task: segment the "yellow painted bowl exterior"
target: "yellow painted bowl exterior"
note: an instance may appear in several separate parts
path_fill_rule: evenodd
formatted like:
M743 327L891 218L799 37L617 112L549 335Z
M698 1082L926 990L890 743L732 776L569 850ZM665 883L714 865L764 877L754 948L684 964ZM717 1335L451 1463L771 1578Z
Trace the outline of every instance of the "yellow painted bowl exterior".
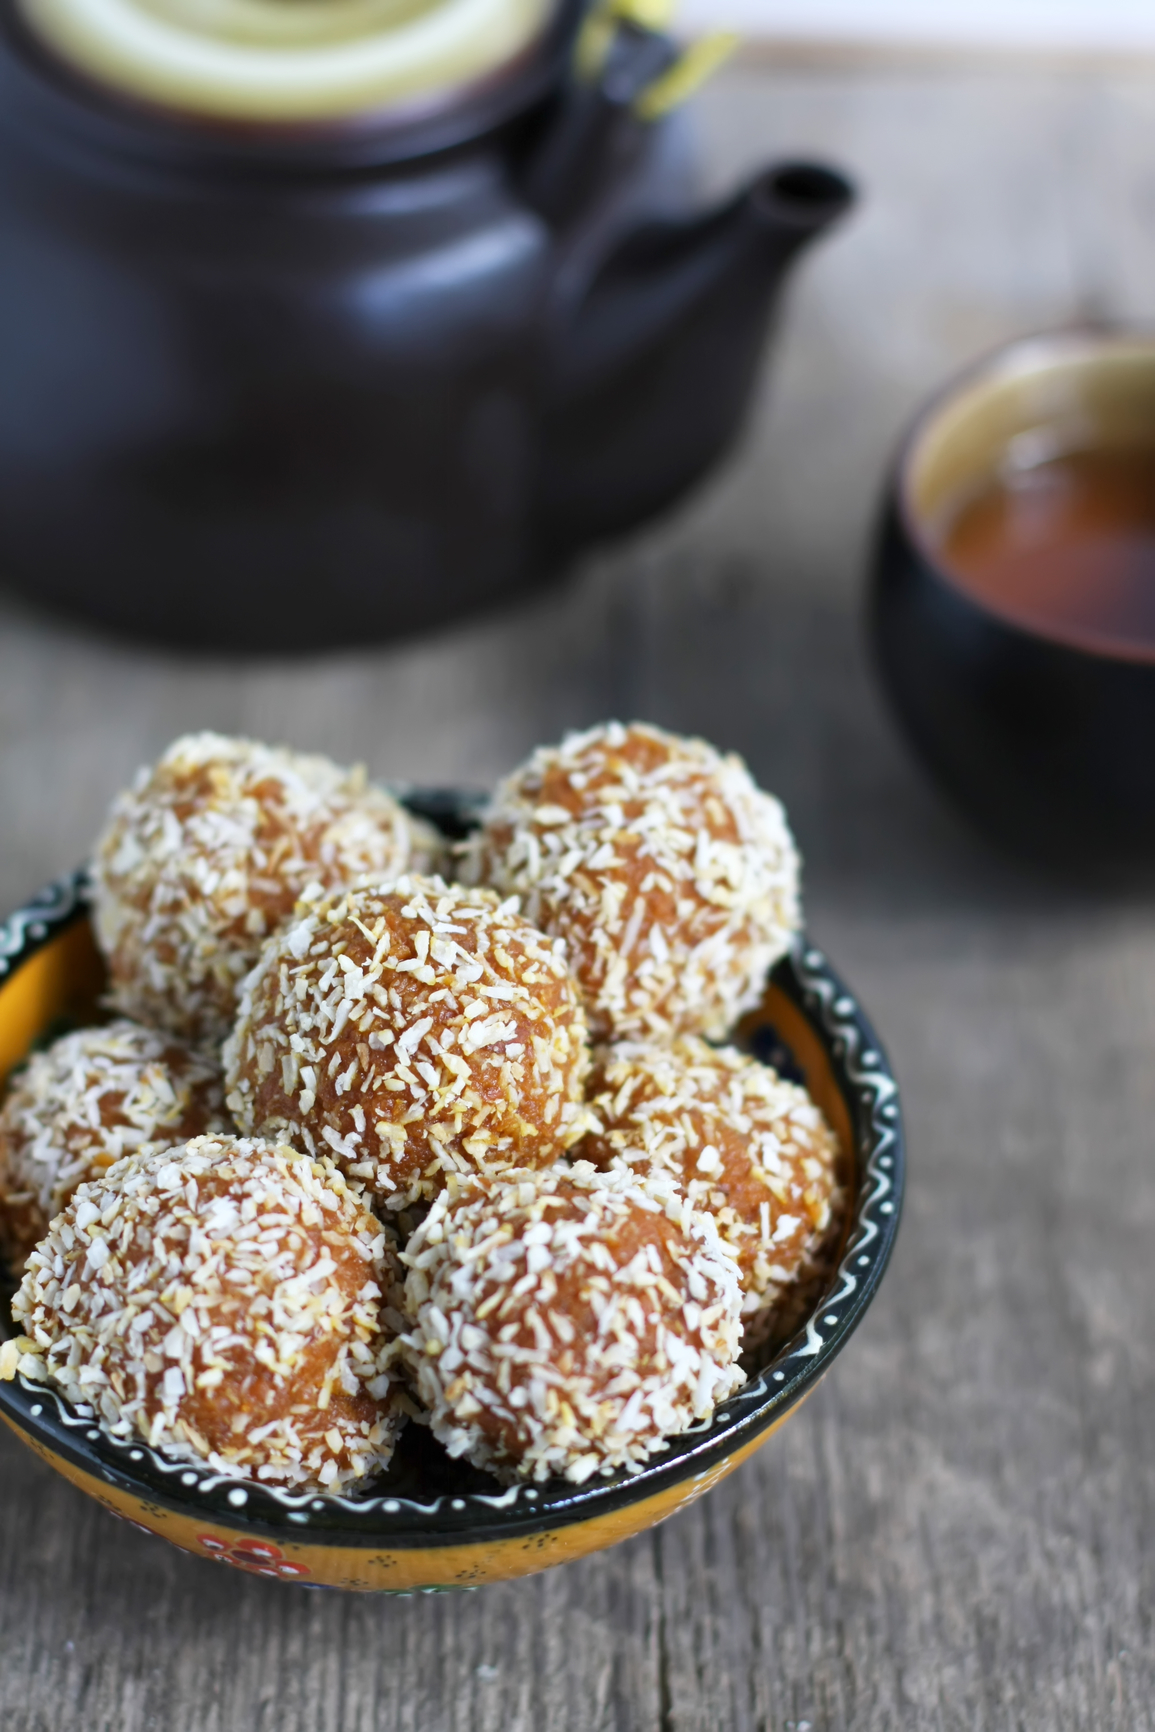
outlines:
M558 1498L531 1488L500 1498L441 1495L428 1504L375 1500L376 1515L362 1524L346 1503L339 1527L331 1526L322 1497L297 1510L248 1510L244 1487L207 1498L172 1469L165 1484L135 1465L151 1452L110 1447L95 1429L42 1386L0 1383L0 1416L38 1455L111 1512L191 1553L273 1578L338 1588L406 1593L466 1588L530 1573L589 1554L637 1534L693 1502L746 1460L800 1405L856 1323L878 1284L897 1226L902 1178L902 1143L896 1090L868 1024L818 952L804 945L786 968L774 971L763 1004L737 1032L757 1052L760 1037L793 1062L838 1134L853 1202L838 1278L847 1289L822 1298L824 1337L813 1322L761 1374L767 1393L744 1413L721 1414L712 1434L692 1447L681 1439L648 1470ZM93 1020L105 977L88 920L83 878L56 885L0 929L0 1073L5 1077L55 1025ZM392 1532L381 1509L411 1512ZM885 1211L871 1222L869 1206Z
M216 1519L169 1509L139 1493L111 1485L79 1467L4 1417L36 1454L115 1515L170 1541L182 1550L266 1576L350 1590L401 1592L458 1590L528 1575L615 1545L651 1527L694 1502L747 1459L795 1411L796 1403L766 1430L713 1469L652 1496L576 1523L544 1528L532 1534L429 1547L365 1548L297 1541L284 1536L277 1543Z

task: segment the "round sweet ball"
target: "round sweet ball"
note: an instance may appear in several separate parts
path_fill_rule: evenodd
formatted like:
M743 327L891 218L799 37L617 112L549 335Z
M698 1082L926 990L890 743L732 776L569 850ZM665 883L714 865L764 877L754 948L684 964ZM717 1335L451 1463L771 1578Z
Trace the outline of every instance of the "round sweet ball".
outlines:
M324 894L366 875L398 874L428 845L428 836L387 793L368 784L361 769L345 770L323 756L308 756L242 739L202 732L179 739L115 801L95 855L96 930L109 967L113 1002L125 1013L195 1042L220 1045L235 1018L239 984L255 963L266 938L292 913L299 897Z
M6 1368L49 1380L71 1401L92 1410L100 1424L115 1438L137 1437L172 1458L208 1463L214 1470L294 1489L341 1491L366 1479L390 1461L396 1429L387 1364L394 1332L387 1305L396 1271L384 1229L334 1164L277 1144L202 1136L176 1149L124 1160L80 1189L31 1257L12 1308L23 1356Z
M602 1175L582 1161L484 1187L467 1182L440 1197L405 1248L405 1306L411 1323L399 1347L435 1434L451 1456L462 1456L506 1482L562 1477L576 1484L623 1467L636 1469L745 1381L738 1365L740 1294L736 1267L709 1217L692 1209L676 1185L619 1174Z
M414 876L378 886L363 886L328 900L270 941L246 987L235 1030L224 1050L229 1106L243 1131L287 1137L335 1157L351 1175L370 1184L382 1206L393 1210L438 1193L450 1172L490 1173L511 1167L547 1165L581 1136L587 1124L582 1094L589 1052L580 998L558 942L548 939L493 893Z
M106 1026L83 1029L64 1036L33 1057L14 1082L0 1112L0 1246L10 1269L19 1273L26 1257L83 1181L98 1177L122 1157L168 1148L206 1132L229 1129L219 1068L170 1037L120 1018Z
M625 1169L640 1177L663 1172L677 1178L692 1206L709 1212L740 1265L745 1317L772 1307L807 1266L830 1228L838 1200L838 1145L830 1126L804 1089L778 1076L774 1070L731 1048L713 1048L697 1037L683 1037L671 1043L624 1042L596 1052L589 1099L599 1127L582 1142L580 1155L602 1170Z
M768 968L786 951L799 924L799 859L780 803L755 785L742 761L699 740L682 738L645 725L612 723L567 737L558 748L541 748L498 789L472 852L469 875L522 899L523 912L546 932L564 938L596 1038L670 1036L682 1030L719 1038L760 997Z

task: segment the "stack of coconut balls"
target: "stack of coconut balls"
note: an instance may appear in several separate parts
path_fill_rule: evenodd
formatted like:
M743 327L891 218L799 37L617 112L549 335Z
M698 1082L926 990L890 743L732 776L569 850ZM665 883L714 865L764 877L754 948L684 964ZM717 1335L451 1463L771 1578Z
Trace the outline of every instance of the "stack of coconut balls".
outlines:
M11 1308L21 1335L0 1348L0 1373L46 1379L117 1438L138 1437L170 1456L291 1490L355 1491L387 1465L406 1415L429 1425L446 1449L510 1483L635 1469L745 1381L737 1359L829 1237L837 1201L834 1137L806 1093L722 1041L798 928L798 858L779 803L756 787L740 760L649 726L608 724L538 751L500 786L477 834L457 854L385 793L325 759L207 733L181 739L115 803L95 854L96 931L109 968L111 1021L64 1036L28 1062L0 1111L0 1220L8 1262L22 1281Z

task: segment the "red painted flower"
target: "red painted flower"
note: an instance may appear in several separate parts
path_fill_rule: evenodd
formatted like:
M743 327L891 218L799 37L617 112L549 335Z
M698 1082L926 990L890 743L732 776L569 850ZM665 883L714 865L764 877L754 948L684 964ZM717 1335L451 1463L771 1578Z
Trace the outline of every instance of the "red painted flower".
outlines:
M218 1561L225 1562L247 1571L277 1579L300 1579L311 1573L307 1567L286 1558L278 1546L267 1541L256 1539L231 1540L209 1533L202 1533L196 1537L203 1550Z

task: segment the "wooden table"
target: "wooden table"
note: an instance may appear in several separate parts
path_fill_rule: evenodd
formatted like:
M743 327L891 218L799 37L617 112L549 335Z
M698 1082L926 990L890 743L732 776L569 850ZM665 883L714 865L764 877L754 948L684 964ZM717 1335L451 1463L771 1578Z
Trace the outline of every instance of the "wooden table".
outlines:
M276 1585L183 1556L113 1520L3 1437L0 1723L3 1732L443 1732L646 1732L1138 1728L1155 1725L1151 1590L1155 1516L1155 905L1062 890L1005 863L966 831L912 768L881 707L860 638L860 596L869 525L888 452L909 407L957 364L1012 333L1085 315L1155 313L1155 73L1150 68L879 62L738 66L700 104L712 182L773 155L815 153L852 168L865 194L860 214L797 273L765 399L741 456L680 515L538 604L414 645L288 666L194 662L114 645L5 606L0 635L0 900L7 907L84 853L111 793L177 732L208 724L364 759L383 777L487 783L537 741L610 714L647 717L742 750L763 783L785 796L807 857L809 925L857 987L889 1046L906 1096L911 1148L910 1200L894 1266L865 1326L811 1403L759 1456L692 1510L616 1551L540 1577L459 1597L365 1600Z

